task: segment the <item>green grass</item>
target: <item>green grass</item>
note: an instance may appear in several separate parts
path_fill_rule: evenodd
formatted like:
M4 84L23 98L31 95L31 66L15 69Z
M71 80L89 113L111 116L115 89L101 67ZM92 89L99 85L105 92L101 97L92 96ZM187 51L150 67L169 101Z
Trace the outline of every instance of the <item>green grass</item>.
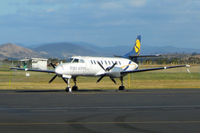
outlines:
M187 73L185 68L181 68L166 70L150 72L135 73L125 77L124 79L124 83L127 89L153 89L155 88L160 89L165 88L169 89L174 88L200 88L200 66L197 65L190 68L191 70L191 74ZM34 72L30 72L31 76L30 77L26 77L24 71L9 71L8 67L4 66L5 67L0 67L0 89L8 89L12 90L21 89L65 89L66 85L64 82L61 78L56 78L56 79L53 83L49 84L48 82L54 75L55 74L50 74ZM117 89L120 84L120 80L116 78L117 84L116 86L109 78L105 77L100 83L96 84L98 77L78 77L78 85L80 89ZM153 65L155 66L143 66L143 68L158 67L158 66ZM129 79L128 77L130 77L130 81Z

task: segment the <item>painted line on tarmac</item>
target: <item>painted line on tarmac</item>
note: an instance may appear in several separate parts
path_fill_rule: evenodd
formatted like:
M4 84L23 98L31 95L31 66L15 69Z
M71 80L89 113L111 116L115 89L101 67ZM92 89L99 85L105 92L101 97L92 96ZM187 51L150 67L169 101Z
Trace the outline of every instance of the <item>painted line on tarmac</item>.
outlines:
M14 123L10 122L12 123L6 122L7 123L1 122L0 121L0 126L32 126L36 125L34 126L41 125L100 125L117 124L200 124L200 121L130 121L124 122L118 121L120 122L116 121L112 121L96 122L87 122L81 121L83 122L35 122L19 123L21 122L17 123Z
M181 110L182 108L182 110L187 109L200 109L200 105L179 105L173 106L169 105L167 106L112 106L114 107L110 106L108 107L98 106L94 107L96 106L87 107L89 106L83 107L53 107L39 108L35 107L37 108L31 107L0 107L0 111L6 111L19 110L23 110L40 111L60 111L77 110L143 110L148 109L146 110L151 109L177 109Z

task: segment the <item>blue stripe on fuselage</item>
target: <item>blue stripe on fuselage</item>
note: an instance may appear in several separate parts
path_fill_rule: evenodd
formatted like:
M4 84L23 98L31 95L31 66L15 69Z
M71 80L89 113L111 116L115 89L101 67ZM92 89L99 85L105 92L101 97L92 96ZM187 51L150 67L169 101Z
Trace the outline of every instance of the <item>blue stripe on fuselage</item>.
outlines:
M125 69L123 70L125 71L130 67L128 66L132 63L131 62L130 60L129 63Z

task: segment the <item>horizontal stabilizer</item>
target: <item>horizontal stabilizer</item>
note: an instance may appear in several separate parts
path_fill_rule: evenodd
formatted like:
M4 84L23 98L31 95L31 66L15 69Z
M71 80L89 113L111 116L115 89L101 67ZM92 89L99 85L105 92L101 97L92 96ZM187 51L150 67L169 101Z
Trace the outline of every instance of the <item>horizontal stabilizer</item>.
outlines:
M129 56L129 58L143 58L148 57L146 58L151 57L160 57L162 55L158 54L154 54L156 55L145 55L133 56Z
M151 57L159 57L163 55L157 54L153 55L140 55L136 56L138 55L134 56L129 56L129 59L134 58L143 58L148 57L146 58ZM122 57L123 59L123 56L115 55L113 56L116 57Z

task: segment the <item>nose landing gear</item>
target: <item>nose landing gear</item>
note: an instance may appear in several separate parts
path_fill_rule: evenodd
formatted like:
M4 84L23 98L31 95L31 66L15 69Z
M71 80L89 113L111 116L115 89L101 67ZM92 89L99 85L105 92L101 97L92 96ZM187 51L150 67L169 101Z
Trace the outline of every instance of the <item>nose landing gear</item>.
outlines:
M72 92L72 90L70 86L70 79L67 79L67 83L66 81L67 85L67 86L65 90L67 92Z
M74 85L71 89L70 84L70 79L67 79L67 83L66 81L67 85L67 86L65 90L67 92L78 91L78 86L76 85L77 83L76 77L73 78L74 84Z

